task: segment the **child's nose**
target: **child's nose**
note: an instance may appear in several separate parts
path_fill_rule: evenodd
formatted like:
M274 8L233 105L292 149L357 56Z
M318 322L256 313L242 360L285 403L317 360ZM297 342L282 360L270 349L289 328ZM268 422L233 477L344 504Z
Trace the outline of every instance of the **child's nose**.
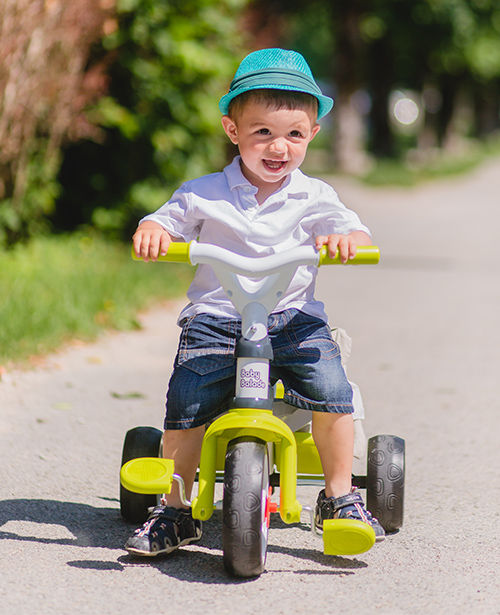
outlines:
M272 141L270 145L270 151L276 154L285 154L286 152L286 144L285 139L281 138L277 138Z

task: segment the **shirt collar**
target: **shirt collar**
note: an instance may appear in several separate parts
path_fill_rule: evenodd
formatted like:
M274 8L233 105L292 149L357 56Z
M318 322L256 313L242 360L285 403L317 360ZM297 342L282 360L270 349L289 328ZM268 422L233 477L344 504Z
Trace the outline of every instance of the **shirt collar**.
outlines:
M241 157L238 154L229 165L224 168L224 173L228 183L229 189L232 191L239 188L247 187L251 187L253 193L257 192L257 188L246 179L242 172L240 164ZM300 170L296 168L285 180L285 181L276 194L286 190L287 197L297 197L302 195L306 192L303 180L304 176Z
M232 191L238 188L246 186L250 186L256 190L256 187L251 184L245 177L242 172L240 164L241 156L236 156L230 164L224 168L224 172L230 189Z

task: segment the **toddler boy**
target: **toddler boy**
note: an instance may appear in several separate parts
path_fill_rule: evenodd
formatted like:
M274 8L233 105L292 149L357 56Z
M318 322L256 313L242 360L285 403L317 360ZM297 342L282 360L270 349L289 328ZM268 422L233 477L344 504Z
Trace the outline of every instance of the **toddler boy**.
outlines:
M227 94L221 98L222 125L231 142L239 147L239 155L222 171L184 183L157 212L142 219L133 238L135 252L145 260L156 260L159 254L166 254L171 240L210 242L248 257L260 257L304 245L327 246L332 257L338 250L342 263L355 256L357 246L371 244L370 233L355 213L347 209L330 186L299 171L309 145L321 127L316 122L330 111L334 101L321 93L303 56L291 50L265 49L251 53L241 62ZM338 346L332 339L323 305L313 297L317 268L301 266L267 322L274 355L271 365L271 378L281 378L285 389L284 402L312 411L312 432L325 475L325 487L319 494L316 507L316 522L321 528L324 518L350 518L364 521L373 527L378 541L384 539L384 530L365 508L360 494L351 488L353 450L352 389L342 368ZM178 350L167 394L163 456L174 460L176 473L183 477L188 499L192 490L206 424L228 408L234 393L235 371L234 351L242 320L224 292L211 267L201 264L188 291L189 304L182 310L178 322L182 328ZM182 503L175 482L171 493L125 544L128 552L148 556L169 552L201 538L201 524Z

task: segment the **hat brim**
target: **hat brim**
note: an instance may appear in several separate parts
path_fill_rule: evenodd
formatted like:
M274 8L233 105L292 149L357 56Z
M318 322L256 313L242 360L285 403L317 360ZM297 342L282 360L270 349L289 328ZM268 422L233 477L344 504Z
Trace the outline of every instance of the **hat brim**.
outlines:
M302 92L308 94L314 97L318 100L318 112L317 119L319 120L330 112L334 104L334 100L331 98L322 94L313 93L304 89L300 89L296 87L290 86L283 84L260 84L257 86L243 87L233 90L222 96L219 102L219 109L225 116L228 112L230 102L235 98L245 92L257 89L269 89Z

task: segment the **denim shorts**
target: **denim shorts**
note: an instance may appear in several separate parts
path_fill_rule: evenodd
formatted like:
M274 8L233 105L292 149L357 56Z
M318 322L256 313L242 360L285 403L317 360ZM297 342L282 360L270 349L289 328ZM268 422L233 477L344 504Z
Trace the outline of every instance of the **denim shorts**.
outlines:
M241 321L204 314L200 314L183 320L178 350L167 394L165 429L181 429L197 427L210 421L229 408L235 392L236 361L234 355L237 340L241 334ZM353 412L352 399L352 390L342 366L339 346L332 338L330 329L324 321L295 309L291 309L269 315L268 329L274 355L270 370L271 382L281 379L285 389L284 402L300 408L314 411L349 414Z

